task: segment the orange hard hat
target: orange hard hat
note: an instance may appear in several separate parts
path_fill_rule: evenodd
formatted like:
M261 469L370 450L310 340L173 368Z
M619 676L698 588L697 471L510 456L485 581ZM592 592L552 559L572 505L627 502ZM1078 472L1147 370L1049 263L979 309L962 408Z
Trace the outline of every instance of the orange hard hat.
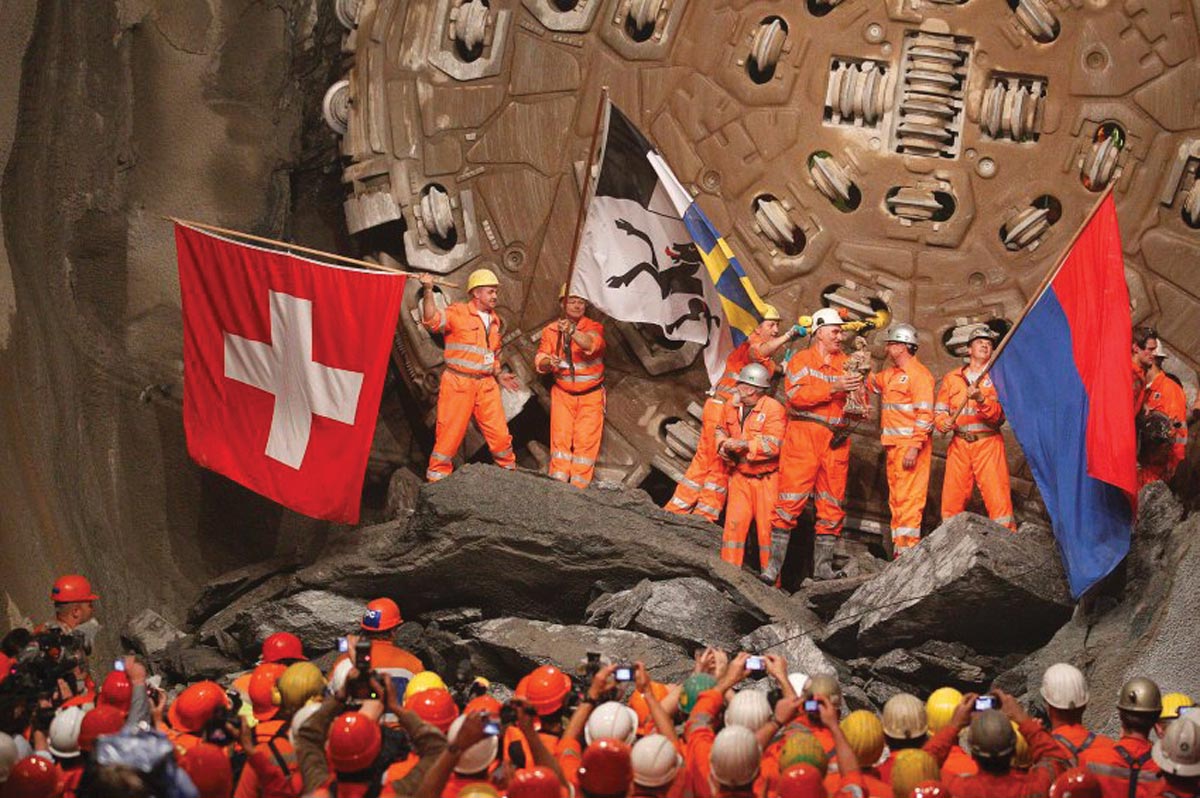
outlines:
M823 783L823 777L819 769L809 764L798 764L787 769L780 777L778 789L779 798L826 798L827 792Z
M132 699L132 685L126 672L113 670L106 676L96 699L96 706L109 706L114 707L126 715L129 711Z
M571 689L572 683L569 676L553 665L544 665L534 670L518 684L516 694L530 703L541 716L554 714L564 706L565 700Z
M1050 790L1050 798L1101 798L1103 792L1098 779L1087 769L1083 767L1076 767L1065 772L1056 779Z
M648 724L654 723L650 717L649 708L645 698L641 692L635 690L630 696L628 704L633 709L637 716L640 731ZM668 687L662 683L651 681L651 691L655 698L661 702L666 696L668 692Z
M481 695L470 700L465 706L463 710L463 714L470 714L481 711L491 715L498 715L503 707L497 699L489 695Z
M9 773L8 780L1 785L0 793L6 798L50 798L58 794L58 769L49 759L32 755L17 762Z
M233 791L233 777L230 759L224 750L210 743L199 743L188 750L179 760L179 766L191 779L201 798L229 798Z
M578 773L580 787L585 794L594 798L613 798L627 795L633 780L633 775L630 746L622 741L609 738L603 738L590 744L583 753Z
M220 706L230 706L229 698L217 683L210 681L203 681L188 686L171 704L168 710L168 719L176 731L189 732L199 732Z
M247 692L252 706L252 711L255 718L260 721L270 720L277 714L280 708L273 700L274 692L277 683L282 674L287 670L288 666L282 663L274 662L268 663L264 662L256 667L253 671L250 678Z
M398 605L391 598L379 598L368 603L360 625L362 629L371 632L387 631L400 625L403 621Z
M78 743L79 748L82 752L86 753L91 751L97 738L104 735L114 734L120 731L125 723L125 713L112 706L102 705L89 710L81 721Z
M93 591L89 581L85 576L71 574L62 576L55 582L51 592L51 600L56 603L65 603L95 601L99 598Z
M379 724L362 713L356 712L348 712L339 716L334 722L329 730L327 747L335 770L342 773L351 773L363 770L372 764L380 751L382 743L382 734Z
M561 792L561 786L557 777L550 768L542 766L518 770L514 775L508 786L507 794L508 798L560 798Z
M415 712L421 719L437 727L444 733L448 732L450 726L460 713L449 690L439 688L421 691L410 696L405 702L405 709Z
M294 634L287 632L277 632L267 637L264 641L262 647L261 662L266 663L273 663L289 661L306 660L300 639Z

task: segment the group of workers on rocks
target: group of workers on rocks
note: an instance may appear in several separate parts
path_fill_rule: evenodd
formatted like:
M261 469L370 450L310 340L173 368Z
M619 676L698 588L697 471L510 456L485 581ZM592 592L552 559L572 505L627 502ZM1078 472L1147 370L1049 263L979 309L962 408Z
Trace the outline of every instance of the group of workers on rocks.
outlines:
M892 323L883 333L887 366L871 374L861 357L852 361L844 347L849 325L832 307L815 311L809 324L781 329L780 313L768 304L762 323L728 358L725 371L705 402L698 447L665 509L724 522L721 557L741 566L751 524L756 528L760 573L766 583L777 584L792 533L806 504L815 504L814 577L833 578L833 551L844 524L851 433L870 410L869 394L878 397L882 446L885 450L892 547L896 557L919 543L930 478L934 432L950 435L941 496L942 520L964 511L976 486L992 520L1016 531L1002 428L1005 418L996 388L986 372L998 334L986 324L973 325L968 334L966 364L943 376L940 387L918 356L918 331L907 323ZM501 369L502 324L496 312L499 281L489 269L478 269L468 277L468 300L441 308L435 300L432 276L423 276L422 315L426 328L444 337L445 363L437 405L436 437L426 476L434 482L450 474L470 419L474 418L498 466L516 467L499 388L519 389L515 376ZM534 364L538 372L552 375L549 474L582 489L592 481L604 425L604 327L586 315L589 303L563 289L563 315L543 329ZM1183 458L1188 434L1187 402L1179 383L1161 369L1166 353L1152 328L1137 328L1133 340L1134 404L1145 429L1140 480L1169 479ZM811 341L781 364L776 357L802 334ZM773 379L781 368L783 380L776 395Z
M15 631L3 640L7 663L0 676L0 798L264 798L413 796L417 798L893 798L1193 798L1200 794L1200 711L1188 695L1168 693L1146 677L1131 678L1114 697L1121 734L1112 739L1083 724L1091 698L1083 672L1067 663L1046 669L1035 706L1026 706L1000 688L977 694L943 686L924 698L898 691L876 712L871 706L849 707L836 674L793 672L784 658L765 652L696 651L693 672L673 684L617 651L591 653L572 673L549 664L534 668L511 689L465 673L448 682L392 640L402 621L399 605L387 597L367 603L359 627L318 668L295 635L279 631L262 640L260 664L226 684L198 680L168 697L136 656L121 657L99 683L93 681L86 649L64 663L40 643L53 634L62 647L90 617L97 597L83 576L66 576L55 587L56 619L17 639Z

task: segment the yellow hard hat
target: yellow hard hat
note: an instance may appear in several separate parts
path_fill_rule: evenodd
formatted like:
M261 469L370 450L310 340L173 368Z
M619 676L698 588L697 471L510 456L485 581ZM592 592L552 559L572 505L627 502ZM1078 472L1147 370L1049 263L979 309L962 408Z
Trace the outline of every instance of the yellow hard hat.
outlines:
M326 685L326 680L319 667L311 662L305 661L295 663L287 667L277 682L272 692L272 702L283 708L285 712L293 712L301 707L311 699L320 696Z
M762 317L764 321L780 321L781 317L774 305L764 303Z
M413 695L420 692L433 689L447 689L443 679L436 673L428 670L417 674L409 681L406 688L404 697L405 701Z
M936 759L930 754L920 749L903 749L896 753L892 773L892 783L893 795L899 798L909 798L916 786L926 781L938 781L941 777L940 768Z
M482 287L499 286L499 281L496 275L492 270L485 268L474 270L468 277L467 288L468 293L477 288Z
M847 741L862 767L870 767L879 761L885 746L883 726L879 717L867 710L856 710L843 719L840 725Z
M949 725L954 712L963 699L962 693L953 687L942 687L932 693L926 703L926 711L929 733L936 733Z
M828 758L821 743L811 732L801 731L792 734L786 738L780 751L779 760L779 769L781 773L790 767L799 764L808 764L818 769L824 777L828 767Z
M1162 711L1160 717L1163 720L1173 720L1178 718L1180 714L1178 710L1182 707L1191 707L1195 706L1195 701L1189 696L1185 694L1177 692L1173 692L1167 694L1162 697Z

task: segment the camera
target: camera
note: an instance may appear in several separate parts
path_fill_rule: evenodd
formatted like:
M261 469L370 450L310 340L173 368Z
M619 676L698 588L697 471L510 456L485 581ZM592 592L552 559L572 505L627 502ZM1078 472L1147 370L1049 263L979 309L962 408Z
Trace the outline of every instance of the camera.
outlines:
M804 710L808 713L819 713L820 709L820 704L818 700L814 699L808 699L804 701Z
M629 682L634 681L634 667L626 665L621 665L616 668L614 675L615 682Z
M974 707L975 711L983 711L995 709L998 709L999 703L995 696L989 695L984 695L976 698Z
M361 672L365 672L371 670L372 660L372 644L370 640L364 639L356 642L354 650L354 655L353 660L356 668Z
M765 671L766 666L765 659L761 656L752 656L746 659L746 669L750 671Z
M124 659L119 658L114 661L113 668L114 671L125 672L126 670Z
M489 717L485 722L483 726L483 732L489 736L499 736L501 727L499 719L495 717Z
M1190 706L1180 706L1177 710L1177 714L1181 717L1186 714L1193 712L1196 708L1196 706L1188 705Z
M224 746L234 742L234 738L230 733L228 725L240 730L243 720L240 714L243 702L239 690L228 690L225 695L229 700L229 706L220 706L213 714L203 728L201 734L203 740L218 746Z
M347 637L338 637L337 640L337 651L340 653L348 653L349 649L349 645Z

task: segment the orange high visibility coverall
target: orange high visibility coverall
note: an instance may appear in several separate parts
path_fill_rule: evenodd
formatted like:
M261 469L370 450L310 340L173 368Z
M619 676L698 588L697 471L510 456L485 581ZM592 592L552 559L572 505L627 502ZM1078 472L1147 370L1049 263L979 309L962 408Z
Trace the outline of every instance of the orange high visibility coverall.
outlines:
M570 342L570 364L564 363L554 370L555 383L551 391L550 443L551 453L549 473L552 478L568 482L577 488L586 488L592 480L603 431L605 406L604 373L603 356L606 348L602 323L583 316L576 325L578 332L591 336L593 343L586 351L572 338ZM544 328L537 354L566 359L562 335L555 322Z
M1072 767L1076 766L1082 753L1094 747L1099 750L1110 749L1115 746L1115 742L1110 738L1090 731L1081 724L1065 724L1053 728L1050 734L1070 755L1069 761Z
M999 401L998 393L990 377L985 375L977 384L983 398L982 404L968 398L970 382L965 366L947 374L943 379L934 408L934 424L939 430L953 419L953 438L948 446L942 496L941 514L944 521L964 511L974 486L978 485L990 518L1015 532L1009 473L1003 438L999 431L1004 422L1004 413ZM952 418L961 406L962 411Z
M943 775L942 783L955 798L1028 798L1047 795L1054 780L1067 769L1066 753L1036 720L1028 719L1018 725L1018 729L1028 742L1034 764L1027 773L1013 769L1003 774L990 773L982 769L975 775ZM941 765L957 741L958 730L951 725L935 734L924 747Z
M1151 745L1149 741L1129 736L1123 736L1113 746L1102 748L1095 746L1081 753L1078 758L1079 764L1087 768L1100 782L1104 798L1148 798L1152 793L1154 783L1160 779L1160 769L1151 756Z
M1146 387L1143 405L1143 412L1158 412L1165 415L1178 425L1174 430L1174 440L1162 461L1139 465L1139 487L1155 480L1169 481L1177 468L1185 458L1188 435L1187 419L1188 411L1186 397L1182 388L1164 372L1160 371Z
M750 448L740 455L732 466L732 472L728 485L728 500L720 558L739 567L743 563L745 544L751 523L755 523L761 567L765 568L770 552L770 533L776 500L779 459L786 422L786 412L779 402L768 396L762 396L751 409L732 402L723 405L724 413L716 434L717 444L726 439L746 440Z
M893 366L869 376L868 390L881 395L881 439L886 452L886 470L889 488L889 501L892 517L891 526L893 545L895 552L917 545L920 539L920 527L927 496L932 450L930 436L933 426L934 379L928 369L913 355L903 367ZM907 450L913 447L919 448L915 467L910 471L902 466Z
M426 475L428 481L438 481L453 472L452 459L461 446L469 422L473 415L498 467L515 469L515 456L500 396L500 387L495 377L500 372L501 325L498 314L492 313L490 324L486 329L482 318L469 303L455 303L440 311L432 322L425 325L430 331L443 334L445 343L444 359L446 368L442 375L439 391L435 440Z
M732 398L737 375L744 366L752 362L760 363L773 375L776 368L774 361L762 355L760 349L765 340L759 333L754 332L728 356L724 374L714 388L713 396L706 400L702 416L702 427L696 453L665 509L676 514L697 514L713 522L717 520L725 504L729 471L728 465L717 455L714 437L716 428L722 419L724 403Z
M724 709L724 697L718 690L708 690L699 694L684 729L684 783L682 794L685 798L709 798L713 796L710 759L715 736L715 717Z
M845 516L843 508L851 449L848 441L834 449L830 446L836 428L847 424L843 409L849 394L833 391L833 382L843 376L846 355L839 351L831 355L827 364L815 344L793 355L785 370L785 393L787 400L788 419L780 461L779 491L775 509L775 528L785 531L792 529L809 499L814 499L817 517L816 535L840 536Z
M1146 370L1135 362L1132 363L1133 391L1134 408L1135 414L1141 411L1144 404L1147 386L1147 377Z

